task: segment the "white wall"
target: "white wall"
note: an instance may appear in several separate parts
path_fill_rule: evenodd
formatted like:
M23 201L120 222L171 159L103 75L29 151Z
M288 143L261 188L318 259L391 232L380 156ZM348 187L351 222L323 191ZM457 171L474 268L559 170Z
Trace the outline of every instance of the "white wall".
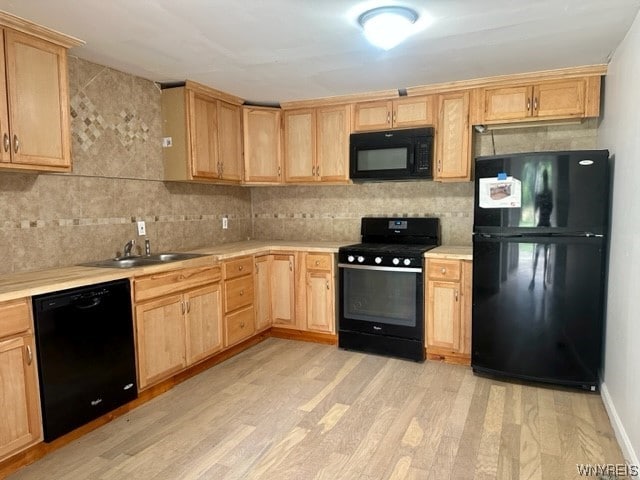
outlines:
M604 379L602 394L627 461L637 465L640 452L640 17L639 13L625 39L616 50L609 67L605 82L605 96L604 116L598 135L599 148L608 148L614 158L613 207L610 247L605 353Z

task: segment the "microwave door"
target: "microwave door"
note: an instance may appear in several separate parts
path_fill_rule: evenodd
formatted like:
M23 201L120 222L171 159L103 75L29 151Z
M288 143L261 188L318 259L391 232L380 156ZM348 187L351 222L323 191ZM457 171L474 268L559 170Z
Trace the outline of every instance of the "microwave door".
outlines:
M401 146L395 145L392 147L372 147L362 146L357 148L356 153L356 160L352 174L352 178L396 178L409 175L412 171L411 167L413 163L413 152L410 145Z

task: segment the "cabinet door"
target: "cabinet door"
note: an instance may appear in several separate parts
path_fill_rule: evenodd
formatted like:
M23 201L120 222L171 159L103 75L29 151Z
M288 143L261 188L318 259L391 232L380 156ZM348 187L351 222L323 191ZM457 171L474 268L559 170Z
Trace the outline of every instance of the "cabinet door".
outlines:
M215 353L222 348L223 335L222 330L223 321L221 288L220 283L188 292L184 298L186 305L186 349L187 365L190 365Z
M226 180L237 182L242 180L243 167L242 156L242 125L241 110L240 106L219 101L217 102L218 124L218 140L219 144L218 157L220 164L220 178Z
M34 37L10 30L5 30L5 41L7 88L11 134L12 163L18 164L49 167L54 170L71 170L68 87L66 51L64 48Z
M392 127L392 101L385 101L361 103L355 104L353 110L354 120L353 131L382 130Z
M531 116L533 102L532 93L532 87L528 86L517 86L489 89L484 89L484 121L502 121L520 119L524 119Z
M539 118L556 117L580 117L584 116L585 108L585 79L576 79L566 81L542 83L534 87L533 92L533 114Z
M9 116L6 92L7 91L5 61L5 56L0 53L0 163L7 163L11 161L11 151L9 142L10 138L9 121ZM4 30L0 28L0 45L4 46Z
M433 103L433 96L423 96L419 97L411 97L393 101L393 127L402 128L429 125L433 124L435 119Z
M333 280L331 272L309 270L306 274L307 329L317 331L328 333L335 333L334 296Z
M349 147L350 125L350 107L345 105L332 107L317 108L317 146L316 151L317 155L316 176L322 182L349 182Z
M180 370L186 366L184 303L181 294L152 301L136 306L136 322L138 365L138 378L140 390L163 379Z
M283 116L284 122L284 156L285 178L285 182L311 182L316 181L316 144L316 117L314 108L301 110L285 111Z
M273 255L271 267L272 319L274 326L287 327L296 328L295 309L295 304L294 255Z
M35 361L33 335L27 335L0 342L0 413L0 460L12 453L40 440L41 436L40 410Z
M257 331L263 330L271 326L271 286L270 281L271 275L270 271L271 259L271 255L263 255L255 258L254 293L255 326Z
M470 102L469 91L442 94L438 96L438 106L439 116L436 134L436 180L455 180L462 181L470 179L470 143L471 131L469 127L469 110Z
M430 346L444 348L454 352L458 352L460 347L460 282L428 281L428 293L427 331L426 336L427 348Z
M218 151L217 116L217 105L216 100L199 94L189 90L188 96L189 100L189 119L191 150L192 160L191 164L192 176L198 178L218 178L219 174Z
M281 162L281 134L280 130L281 114L279 109L256 108L244 107L243 112L244 127L243 132L245 172L245 183L280 183L282 179Z

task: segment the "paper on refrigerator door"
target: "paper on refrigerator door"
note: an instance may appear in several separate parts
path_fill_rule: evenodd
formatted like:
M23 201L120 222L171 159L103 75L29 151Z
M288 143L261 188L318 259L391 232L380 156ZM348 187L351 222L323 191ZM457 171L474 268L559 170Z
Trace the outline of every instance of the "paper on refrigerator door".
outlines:
M479 206L482 208L521 208L521 181L512 177L507 177L505 180L493 178L479 178Z

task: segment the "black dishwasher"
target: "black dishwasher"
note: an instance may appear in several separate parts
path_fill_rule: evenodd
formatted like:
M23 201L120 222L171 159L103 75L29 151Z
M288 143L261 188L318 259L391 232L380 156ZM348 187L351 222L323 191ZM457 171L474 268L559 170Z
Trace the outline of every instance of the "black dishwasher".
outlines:
M118 280L33 297L33 305L41 402L45 441L49 442L137 397L134 344L130 288L129 280Z

